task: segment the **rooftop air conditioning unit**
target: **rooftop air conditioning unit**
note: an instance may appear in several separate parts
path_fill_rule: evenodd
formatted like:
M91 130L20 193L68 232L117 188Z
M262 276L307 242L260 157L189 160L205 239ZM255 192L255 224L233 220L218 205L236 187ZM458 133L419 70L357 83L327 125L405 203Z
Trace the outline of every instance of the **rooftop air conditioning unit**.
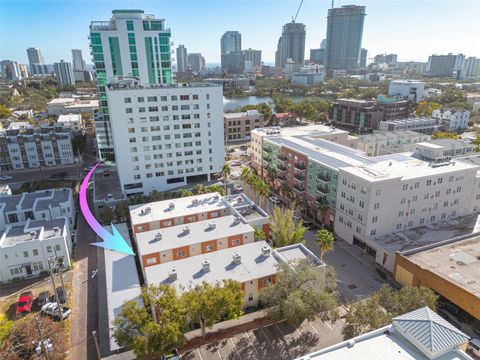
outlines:
M190 232L190 227L188 226L184 226L183 228L183 232L187 234L191 233Z
M218 196L220 195L214 195L213 199L215 200L213 201L218 201L220 197Z
M205 272L209 272L211 270L210 267L210 262L206 259L202 261L202 271Z
M243 198L242 197L238 197L237 199L237 203L239 204L243 202Z
M162 234L160 233L156 233L155 235L155 239L156 241L160 241L162 238Z
M176 280L177 280L177 272L175 267L173 267L168 273L168 279L173 281Z
M233 263L237 265L240 264L241 264L241 255L238 253L236 251L233 255Z
M169 209L172 210L175 208L175 204L172 202L170 203L169 204Z
M60 232L60 228L56 226L57 227L53 227L53 230L55 234L58 234Z
M33 240L36 236L36 231L30 231L30 235Z
M208 225L209 229L215 229L216 227L216 223L212 221L211 223L210 221Z
M192 205L195 206L197 206L199 202L199 200L197 199L193 199L192 201Z
M262 246L261 251L263 256L270 256L271 252L271 248L268 246Z

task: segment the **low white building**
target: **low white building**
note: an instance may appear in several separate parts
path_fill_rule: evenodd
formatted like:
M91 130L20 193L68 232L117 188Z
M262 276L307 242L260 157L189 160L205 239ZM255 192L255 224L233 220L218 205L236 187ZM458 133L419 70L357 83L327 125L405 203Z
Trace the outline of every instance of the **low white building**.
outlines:
M438 131L442 131L444 127L443 122L438 119L421 117L417 118L408 118L393 120L381 121L379 125L379 131L388 131L409 130L418 132L426 134L432 134Z
M70 229L73 227L75 215L75 206L71 189L63 188L55 188L57 189L40 190L30 193L24 193L16 195L8 195L0 197L0 230L4 229L8 226L18 226L26 224L30 220L53 220L64 216Z
M70 233L68 223L66 218L58 218L54 220L38 220L28 221L22 226L9 226L0 233L0 283L34 277L49 269L49 261L55 261L60 266L66 268L71 268L71 254L72 246Z
M413 80L395 80L390 82L388 94L393 97L409 100L415 102L421 101L426 95L425 82Z
M48 102L47 106L49 115L57 115L74 113L75 114L88 113L92 113L99 108L99 100L80 100L72 97L70 98L55 98Z
M359 136L357 147L358 149L363 151L368 156L376 156L402 152L413 151L417 143L429 141L432 136L409 130L399 130L397 131L377 131L372 134L368 134Z
M65 128L69 128L73 131L78 131L82 130L83 126L82 125L82 118L81 114L63 114L58 117L57 122L58 123L62 123Z
M107 88L107 95L110 118L116 120L111 122L111 126L116 162L121 185L125 194L142 193L149 193L154 190L164 191L204 181L210 181L221 169L224 163L224 138L223 97L221 85L201 84L140 85L131 78L120 82L109 84Z
M297 360L344 360L348 359L383 360L474 360L465 351L468 344L469 337L461 331L426 306L408 313L393 318L392 324L369 332L298 358Z
M453 132L460 132L468 128L468 123L470 115L470 111L461 109L460 110L452 109L437 109L432 112L432 117L440 120L445 124L445 128Z
M460 140L449 139L445 139L434 139L427 142L421 142L415 145L415 149L414 154L415 156L427 161L443 161L448 160L451 158L468 155L474 152L474 145Z
M304 72L294 73L292 76L291 82L294 84L309 85L313 85L324 81L325 75L323 71L321 72Z

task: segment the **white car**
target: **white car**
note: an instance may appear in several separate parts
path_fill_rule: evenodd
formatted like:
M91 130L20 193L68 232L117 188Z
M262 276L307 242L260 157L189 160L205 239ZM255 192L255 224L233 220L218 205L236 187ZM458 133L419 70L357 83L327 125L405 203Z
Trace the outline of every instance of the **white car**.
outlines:
M269 201L276 205L281 203L281 201L278 197L272 196L270 198L269 196Z
M1 177L0 175L0 180L11 180L13 177L9 175L2 175Z

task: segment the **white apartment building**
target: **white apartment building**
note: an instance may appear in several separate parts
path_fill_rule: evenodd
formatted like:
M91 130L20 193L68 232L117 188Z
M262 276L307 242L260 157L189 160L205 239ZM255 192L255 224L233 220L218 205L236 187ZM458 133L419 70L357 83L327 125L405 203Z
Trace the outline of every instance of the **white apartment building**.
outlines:
M92 113L99 108L99 100L80 100L72 98L57 98L47 102L49 116L50 115L75 114L88 113Z
M60 115L57 120L57 123L62 123L65 128L69 128L73 131L78 131L82 130L83 126L82 125L82 119L81 114L68 114L64 115Z
M467 215L478 211L479 194L472 194L472 189L476 189L476 193L480 183L477 173L480 167L476 165L458 161L439 163L430 163L412 158L397 159L392 155L384 160L362 166L340 168L339 173L336 203L335 234L349 243L366 247L371 254L377 257L382 253L372 238ZM384 253L382 259L377 258L377 262L388 268L392 266L393 258Z
M448 139L436 139L426 142L421 142L415 145L414 155L426 161L443 161L446 159L462 156L468 155L474 152L474 147L472 144L464 142L460 140Z
M59 62L54 63L54 69L55 77L56 77L59 84L64 85L75 85L75 79L73 71L72 64L63 60L59 60L61 61Z
M415 102L421 101L426 95L425 82L413 80L395 80L390 82L388 95L398 98L403 99L409 100Z
M432 117L441 120L445 125L446 129L453 132L460 132L468 128L468 123L470 115L470 111L466 110L446 109L437 109L432 112Z
M154 85L140 85L133 80L125 80L108 86L106 91L111 118L116 120L111 121L112 137L115 145L115 154L121 186L126 194L141 193L149 193L154 190L163 191L202 181L209 181L220 171L224 161L223 96L221 87L209 84L190 85L186 84Z
M29 168L48 167L63 165L69 165L74 163L74 157L72 145L72 134L70 128L64 128L62 124L56 124L53 126L43 125L36 127L27 123L11 123L9 127L5 130L0 130L0 170L13 170Z
M24 193L16 195L11 195L5 194L0 197L0 230L4 230L8 226L18 226L26 224L28 221L39 220L50 221L62 217L66 218L68 226L72 228L74 223L75 213L75 207L71 188L56 189L40 190L30 193Z
M363 151L368 156L377 156L414 150L418 142L426 142L430 140L432 136L409 130L399 130L397 131L377 131L372 134L360 135L358 141L357 148Z
M49 269L49 260L53 260L57 255L57 264L63 267L70 268L71 264L70 258L72 247L70 232L66 218L59 218L54 220L38 220L28 221L22 226L9 226L4 230L0 231L0 283L34 277Z
M103 159L114 155L114 141L111 135L112 131L109 123L118 121L110 114L107 101L106 86L116 78L131 77L136 77L140 84L167 84L172 83L172 69L170 47L174 44L170 42L171 31L165 27L163 19L156 19L154 15L145 14L143 10L135 10L113 10L111 19L107 21L92 21L90 27L90 45L97 76L97 85L99 96L101 112L103 116L95 121L96 134L100 157Z
M444 127L442 122L438 119L430 118L408 118L395 120L381 121L379 124L379 131L388 131L409 130L418 132L426 134L432 134L438 131L442 131Z

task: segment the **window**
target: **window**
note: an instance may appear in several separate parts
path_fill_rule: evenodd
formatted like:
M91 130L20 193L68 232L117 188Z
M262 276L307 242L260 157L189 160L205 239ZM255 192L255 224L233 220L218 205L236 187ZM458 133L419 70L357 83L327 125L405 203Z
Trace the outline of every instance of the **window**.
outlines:
M248 300L246 301L252 302L254 298L253 299L253 294L249 294L248 296Z
M51 246L47 246L47 252L50 253L52 252L52 247Z
M180 95L180 100L189 100L189 95Z
M214 250L214 246L212 245L207 245L204 247L204 251L207 252L212 251Z
M152 265L157 263L157 260L154 256L153 258L148 258L146 262L147 265Z
M28 251L23 251L23 254L25 258L28 258L29 254L28 256Z
M150 102L157 102L157 97L155 96L149 96L148 98L147 96L147 101Z
M270 278L265 278L267 279L263 279L263 284L264 286L268 286L272 284L272 279Z
M124 103L131 103L131 98L129 97L125 98L124 99Z
M240 245L240 240L238 239L234 239L236 240L232 240L232 246L236 246Z
M132 108L127 108L125 109L126 113L133 113L133 112Z
M38 249L33 249L33 254L34 256L38 256Z
M144 101L144 97L138 97L137 101L140 103L143 103Z
M177 258L182 258L186 257L186 252L184 251L178 251L177 254Z

